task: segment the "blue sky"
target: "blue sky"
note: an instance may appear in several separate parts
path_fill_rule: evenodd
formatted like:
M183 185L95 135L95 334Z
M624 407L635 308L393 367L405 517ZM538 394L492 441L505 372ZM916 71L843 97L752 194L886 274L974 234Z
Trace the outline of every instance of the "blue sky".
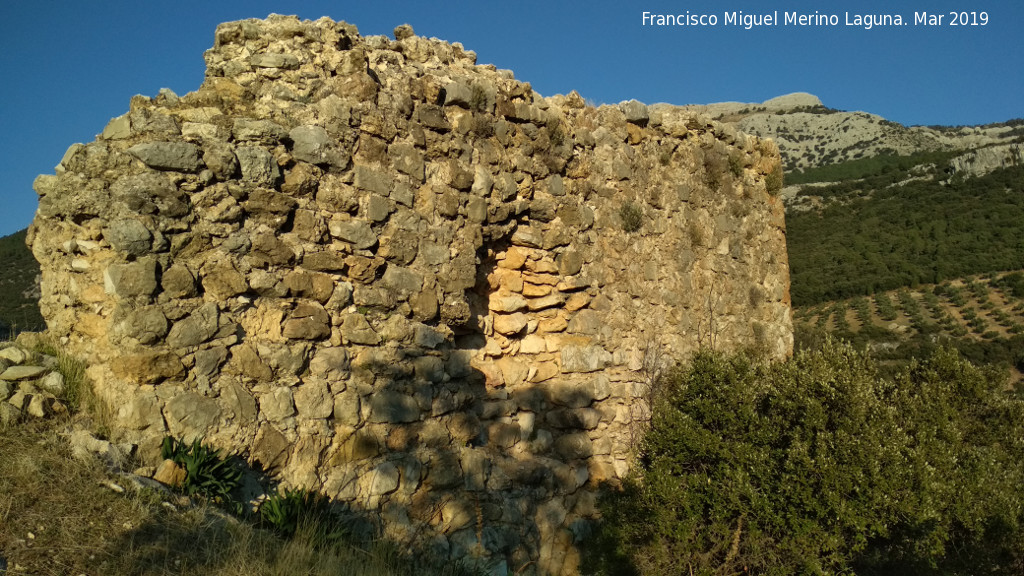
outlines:
M478 53L478 61L510 69L545 96L575 90L596 103L613 103L632 98L646 102L701 103L724 101L760 101L789 92L804 91L818 95L827 106L847 110L865 110L905 124L980 124L1024 116L1024 4L1005 0L919 0L915 2L774 0L712 0L635 2L532 0L511 2L413 1L190 1L167 2L3 0L0 6L0 134L0 156L5 160L0 187L0 236L28 226L37 204L30 182L40 173L51 173L70 143L91 141L111 118L126 112L132 94L155 95L162 86L181 94L197 89L204 75L203 51L212 46L215 26L221 22L278 13L314 19L324 15L358 25L361 34L389 34L396 25L409 22L418 34L460 42ZM954 9L988 13L987 27L845 27L846 14L899 14L912 20L916 10L944 14ZM825 28L778 26L747 30L723 24L724 12L836 13L841 26ZM716 27L643 27L642 12L715 14L720 22Z

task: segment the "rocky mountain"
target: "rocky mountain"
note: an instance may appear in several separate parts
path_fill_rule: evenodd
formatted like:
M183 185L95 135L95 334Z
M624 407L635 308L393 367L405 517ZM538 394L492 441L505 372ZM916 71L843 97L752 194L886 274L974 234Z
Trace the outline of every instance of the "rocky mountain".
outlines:
M1024 127L1020 121L977 126L944 127L938 126L904 126L874 114L858 111L842 111L827 107L818 97L806 93L793 93L758 103L727 102L704 105L675 106L666 104L656 104L651 108L669 116L697 112L704 113L717 120L731 123L746 133L774 139L779 148L787 171L811 168L885 154L894 155L910 155L922 152L976 150L1019 143L1024 137ZM1021 158L1018 147L1015 158ZM979 153L987 159L988 153Z

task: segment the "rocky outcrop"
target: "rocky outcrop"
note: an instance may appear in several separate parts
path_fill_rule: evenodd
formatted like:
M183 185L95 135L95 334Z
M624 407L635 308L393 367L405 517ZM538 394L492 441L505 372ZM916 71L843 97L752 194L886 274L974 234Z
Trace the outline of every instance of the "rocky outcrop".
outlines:
M761 103L724 102L704 105L673 106L665 104L653 105L653 109L667 116L677 113L688 114L699 112L733 124L746 133L775 140L787 170L804 169L886 154L907 155L930 151L955 151L1009 144L1019 140L1019 128L1011 123L959 127L913 126L907 127L874 114L857 111L846 112L826 107L817 97L806 93L795 93L773 98Z
M1020 143L999 145L979 148L955 157L950 160L950 168L953 174L959 174L965 176L982 176L998 169L1021 165L1024 161L1024 151Z
M36 179L40 205L28 239L42 269L42 311L53 336L86 361L98 395L113 408L120 435L153 447L164 434L196 438L240 452L290 485L311 488L381 521L385 534L406 541L413 537L456 558L475 550L520 573L571 574L577 570L577 543L594 517L596 492L626 475L647 410L645 385L664 363L685 358L701 347L754 349L774 359L790 355L792 342L782 204L765 183L780 166L776 147L696 114L663 117L637 102L591 108L576 94L542 98L508 72L479 64L463 46L415 36L407 26L396 29L396 39L360 36L350 24L276 16L220 25L200 90L180 97L165 90L155 98L134 97L128 113L112 121L94 143L71 146L54 174Z

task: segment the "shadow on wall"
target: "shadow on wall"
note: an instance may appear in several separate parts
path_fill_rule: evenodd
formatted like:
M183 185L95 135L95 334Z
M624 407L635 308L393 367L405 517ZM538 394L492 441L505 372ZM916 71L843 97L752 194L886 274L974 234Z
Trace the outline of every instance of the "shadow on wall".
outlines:
M597 501L586 460L592 453L590 442L577 431L587 425L570 417L571 408L550 408L563 404L585 407L594 401L579 389L555 400L543 387L525 387L511 396L486 388L483 374L471 369L461 380L425 385L410 377L401 379L392 364L362 367L389 382L374 391L369 422L351 435L348 451L328 468L348 480L332 496L333 509L345 529L342 541L315 551L309 534L300 533L293 542L282 542L268 534L237 523L219 511L198 511L173 524L156 521L132 529L107 549L128 573L207 573L215 571L250 573L461 574L455 560L476 561L497 573L542 574L578 570L579 560L573 550L588 534ZM415 420L409 398L450 398L450 411L432 421ZM511 411L510 402L521 412L538 415L531 430L494 415ZM371 431L378 425L388 428L383 440ZM449 436L438 433L442 426L450 431Z
M348 398L332 407L332 416L321 422L327 434L308 437L298 425L299 437L291 443L269 420L261 423L251 452L240 456L272 473L284 471L287 486L322 491L342 512L395 550L425 558L483 558L521 574L573 573L580 563L576 545L586 537L596 513L596 486L615 475L607 455L603 464L593 459L595 452L610 454L611 438L604 442L592 440L589 433L612 418L595 404L608 396L608 378L597 374L605 393L594 393L595 387L556 379L531 385L522 374L516 387L493 382L472 364L487 344L480 328L487 313L487 278L494 268L494 260L482 258L476 290L469 295L470 318L456 335L427 347L417 345L408 337L392 339L375 348L347 347L352 360L327 383L333 394L325 399ZM236 382L253 395L260 381L240 376ZM224 397L233 375L212 384ZM253 339L237 326L238 350ZM265 450L261 438L279 438L278 449ZM378 326L375 316L388 314L387 310L368 309L364 313ZM308 354L294 372L309 375ZM126 535L130 544L145 534ZM212 566L221 560L214 554L207 562ZM307 476L294 472L299 469L312 470ZM294 391L310 386L305 380Z

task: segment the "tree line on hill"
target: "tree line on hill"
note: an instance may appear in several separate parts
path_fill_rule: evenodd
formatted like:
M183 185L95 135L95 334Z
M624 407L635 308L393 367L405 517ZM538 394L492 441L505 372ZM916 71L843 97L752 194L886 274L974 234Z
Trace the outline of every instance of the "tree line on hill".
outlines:
M955 178L944 183L932 178L906 179L907 173L898 171L851 182L844 182L813 190L827 202L821 211L798 212L787 215L787 237L794 304L800 306L944 280L981 273L1024 268L1024 167L1018 166L999 170L978 178L963 179Z

